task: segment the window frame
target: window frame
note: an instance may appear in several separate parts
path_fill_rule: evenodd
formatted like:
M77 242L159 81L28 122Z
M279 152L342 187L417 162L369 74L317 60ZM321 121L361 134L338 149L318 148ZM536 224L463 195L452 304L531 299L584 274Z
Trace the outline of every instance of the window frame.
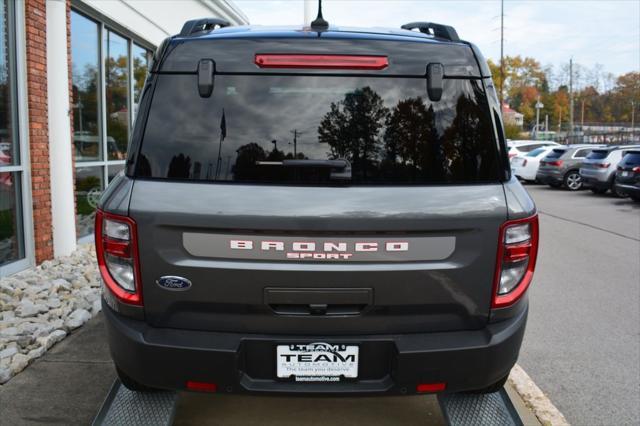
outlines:
M31 189L30 156L27 89L26 80L27 71L26 62L26 30L25 26L26 18L23 2L15 2L7 0L7 15L8 41L7 46L9 62L10 96L13 96L12 120L17 126L17 131L14 136L17 140L19 163L8 166L0 166L0 172L15 172L19 175L20 187L20 210L22 226L21 232L23 241L24 257L0 266L0 277L7 276L28 268L35 265L35 249L33 237L32 193Z
M135 118L133 108L134 103L133 50L133 44L147 50L148 55L155 50L155 46L131 32L99 13L79 1L73 0L71 4L71 12L76 14L97 24L98 56L98 96L99 100L98 109L98 120L101 160L78 161L74 160L74 173L78 168L101 167L102 185L101 191L105 190L109 183L109 168L116 166L126 167L126 159L118 160L109 160L108 148L107 118L106 79L107 32L110 32L124 39L126 43L128 62L127 66L128 78L127 84L128 94L127 98L128 122L128 145L129 147ZM85 235L76 235L79 243L89 242L93 240L93 233Z

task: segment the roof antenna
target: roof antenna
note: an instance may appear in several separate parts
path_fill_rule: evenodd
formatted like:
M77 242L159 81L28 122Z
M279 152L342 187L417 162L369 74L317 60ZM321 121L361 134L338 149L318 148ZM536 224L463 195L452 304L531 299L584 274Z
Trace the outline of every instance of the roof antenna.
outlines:
M316 19L312 21L310 25L312 29L319 30L327 30L329 26L329 23L323 18L322 13L322 0L318 0L319 4L318 13Z

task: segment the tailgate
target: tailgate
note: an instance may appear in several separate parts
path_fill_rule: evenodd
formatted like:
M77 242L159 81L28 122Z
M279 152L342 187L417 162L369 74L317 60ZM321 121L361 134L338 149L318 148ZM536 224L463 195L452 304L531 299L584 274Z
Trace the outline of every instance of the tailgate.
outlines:
M170 183L139 180L134 183L130 214L138 224L144 303L147 321L155 326L254 333L323 334L397 333L480 328L488 321L499 226L506 218L504 192L501 184L457 186L390 187L290 187L247 185L215 185L190 182ZM169 291L156 283L161 276L176 276L188 279L193 285L186 291Z

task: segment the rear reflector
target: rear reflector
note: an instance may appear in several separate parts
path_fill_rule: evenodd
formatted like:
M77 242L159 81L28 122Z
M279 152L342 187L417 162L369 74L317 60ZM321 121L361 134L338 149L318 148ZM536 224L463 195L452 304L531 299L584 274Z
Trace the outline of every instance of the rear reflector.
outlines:
M422 383L417 385L416 390L419 393L431 393L443 391L446 389L446 383L442 382L438 382L440 383Z
M255 64L261 68L299 68L322 69L340 69L363 70L380 70L385 69L388 65L388 58L385 56L367 56L345 55L322 55L300 54L255 54Z
M193 381L187 381L186 384L187 389L195 391L206 392L210 392L212 393L217 391L217 385L214 383L201 382Z

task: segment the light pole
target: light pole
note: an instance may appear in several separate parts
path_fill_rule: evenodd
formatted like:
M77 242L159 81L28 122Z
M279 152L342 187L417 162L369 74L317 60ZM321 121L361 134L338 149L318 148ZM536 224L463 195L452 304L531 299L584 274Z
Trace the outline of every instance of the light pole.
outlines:
M540 101L540 96L538 96L537 101L535 105L536 111L536 118L535 135L534 139L538 139L539 125L540 111L544 106Z

